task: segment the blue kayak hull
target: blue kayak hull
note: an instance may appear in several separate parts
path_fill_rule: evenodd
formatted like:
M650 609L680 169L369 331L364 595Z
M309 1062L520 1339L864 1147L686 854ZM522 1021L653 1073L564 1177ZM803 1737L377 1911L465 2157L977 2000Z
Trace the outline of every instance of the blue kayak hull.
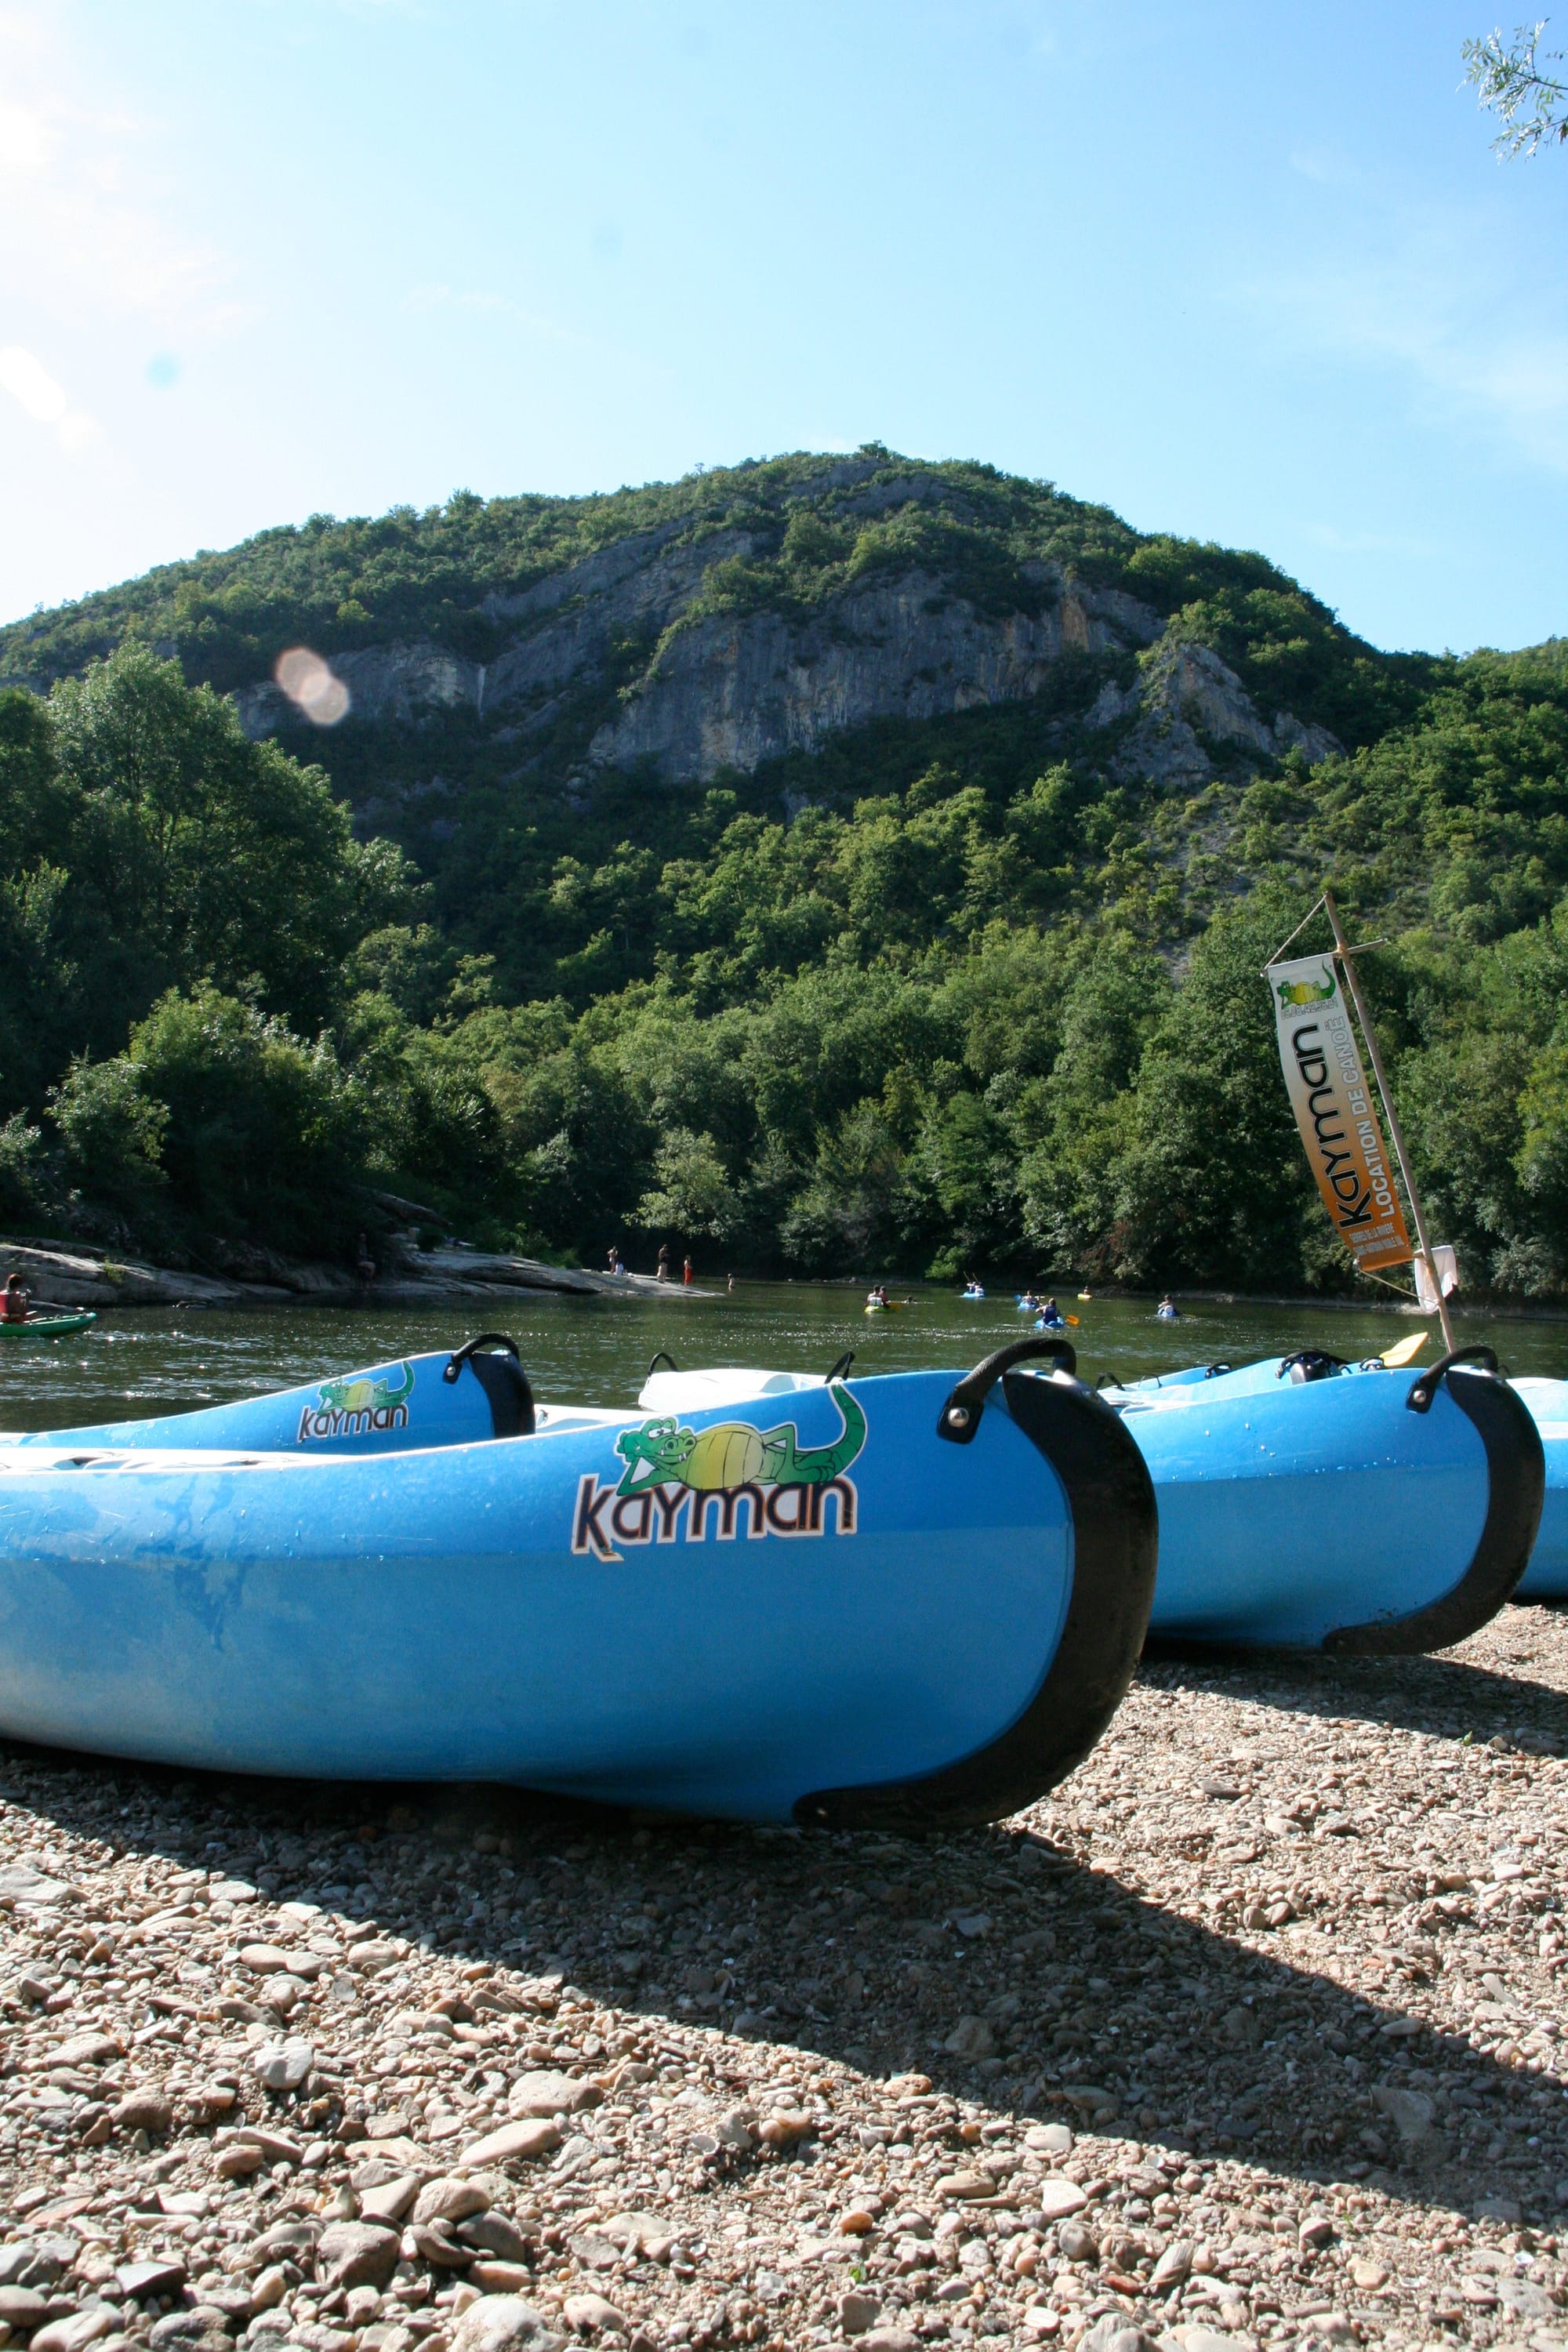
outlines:
M1531 1412L1542 1443L1545 1461L1545 1495L1539 1534L1516 1596L1520 1601L1568 1600L1568 1382L1542 1378L1522 1378L1510 1383Z
M923 1373L844 1383L678 1416L624 1415L514 1438L379 1452L217 1453L15 1446L0 1451L0 1730L13 1737L185 1766L312 1777L497 1780L584 1797L740 1818L924 1825L994 1819L1038 1795L1086 1754L1125 1691L1141 1646L1153 1585L1155 1521L1147 1472L1116 1415L1077 1383L1007 1371L994 1376L963 1443L937 1433L954 1376Z
M175 1414L78 1426L11 1437L11 1444L58 1448L66 1445L177 1449L209 1448L316 1454L391 1452L529 1433L534 1426L533 1399L510 1342L485 1334L499 1342L499 1353L487 1350L479 1339L455 1350L399 1359L294 1388Z
M1278 1359L1233 1372L1180 1374L1114 1392L1151 1470L1160 1510L1160 1570L1150 1631L1168 1637L1217 1643L1403 1654L1447 1645L1484 1624L1519 1586L1540 1523L1546 1467L1534 1423L1520 1399L1494 1374L1458 1364L1434 1375L1362 1366L1352 1376L1281 1381Z

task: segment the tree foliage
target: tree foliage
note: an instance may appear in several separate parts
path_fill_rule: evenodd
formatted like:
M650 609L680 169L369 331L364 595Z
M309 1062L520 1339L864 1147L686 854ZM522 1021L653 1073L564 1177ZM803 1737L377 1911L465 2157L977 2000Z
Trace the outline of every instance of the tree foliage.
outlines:
M1112 516L979 467L916 468L880 452L857 478L880 502L847 514L828 459L797 459L603 501L455 501L363 529L321 520L22 627L62 670L47 695L0 693L0 1218L202 1256L221 1243L340 1256L408 1199L480 1240L597 1258L612 1240L650 1260L658 1239L755 1271L1084 1274L1103 1280L1349 1287L1351 1272L1317 1211L1279 1076L1260 965L1330 881L1346 908L1389 940L1370 973L1405 1120L1443 1237L1458 1244L1468 1280L1536 1297L1568 1291L1568 646L1433 660L1378 656L1263 558L1130 533ZM1117 736L1079 723L1110 669L1064 665L1037 701L922 723L887 722L763 771L687 790L611 774L565 782L449 716L416 730L422 770L462 776L462 816L438 856L357 836L335 772L248 740L214 683L186 681L194 648L221 669L308 635L330 593L339 637L449 597L451 622L633 530L734 536L749 538L706 569L705 610L821 602L845 579L912 564L974 603L1020 609L1047 559L1125 588L1232 664L1259 702L1331 724L1348 749L1320 763L1216 761L1201 788L1175 790L1112 767ZM416 737L363 730L342 750L360 805L396 814L396 766ZM180 658L149 649L167 624Z
M1542 145L1568 141L1568 85L1545 68L1563 62L1562 52L1540 53L1540 41L1548 19L1515 27L1510 37L1496 27L1489 35L1466 40L1462 47L1466 79L1476 89L1481 106L1496 114L1502 126L1493 142L1499 157L1534 156Z

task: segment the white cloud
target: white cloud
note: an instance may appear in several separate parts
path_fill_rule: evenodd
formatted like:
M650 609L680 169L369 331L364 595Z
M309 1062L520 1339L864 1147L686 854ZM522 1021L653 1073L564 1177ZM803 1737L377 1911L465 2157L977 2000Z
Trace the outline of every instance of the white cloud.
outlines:
M1317 270L1272 277L1242 291L1246 304L1268 320L1280 341L1298 356L1357 360L1403 375L1423 424L1482 431L1502 449L1556 473L1568 474L1568 325L1552 314L1562 306L1531 289L1500 256L1500 241L1492 224L1451 219L1426 221L1385 239L1386 257L1352 261L1337 258Z
M1328 187L1348 187L1361 183L1363 174L1348 157L1335 150L1321 147L1308 147L1293 150L1289 158L1289 168L1300 176Z
M35 422L52 429L61 448L73 454L100 437L100 429L93 418L73 406L66 391L31 352L17 344L0 348L0 389L8 394Z
M510 319L543 341L581 347L586 339L540 313L527 310L501 293L485 289L457 289L444 282L414 287L405 298L407 307L417 313L443 308Z
M1343 530L1330 523L1312 521L1304 526L1303 534L1308 541L1336 553L1389 555L1405 560L1436 558L1441 551L1437 542L1407 535L1365 530Z
M12 310L24 303L79 329L116 318L150 320L163 331L194 331L224 324L216 294L230 272L225 257L210 244L188 236L173 223L174 194L152 152L167 127L139 120L94 85L91 53L69 38L69 12L37 6L0 6L0 208L5 231L0 284Z

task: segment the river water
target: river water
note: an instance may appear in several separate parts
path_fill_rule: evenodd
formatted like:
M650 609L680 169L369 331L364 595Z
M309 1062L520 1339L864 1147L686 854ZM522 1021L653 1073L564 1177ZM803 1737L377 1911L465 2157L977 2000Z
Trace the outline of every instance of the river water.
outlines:
M962 1369L1033 1327L1006 1291L973 1305L932 1286L900 1288L900 1311L866 1317L861 1289L843 1284L744 1283L715 1297L578 1297L521 1293L477 1312L474 1301L418 1312L309 1308L226 1313L175 1309L107 1314L90 1332L68 1341L0 1343L0 1430L29 1430L177 1411L315 1381L405 1354L450 1348L487 1325L513 1336L541 1399L612 1406L631 1404L655 1349L667 1349L682 1369L723 1364L826 1371L847 1348L855 1349L857 1374L936 1367ZM1143 1375L1200 1361L1244 1362L1310 1344L1352 1360L1382 1350L1422 1327L1398 1312L1245 1303L1188 1305L1175 1327L1154 1321L1154 1297L1081 1300L1060 1295L1061 1307L1080 1318L1072 1339L1084 1377ZM1568 1320L1493 1318L1479 1314L1457 1318L1458 1343L1490 1342L1511 1371L1568 1375Z

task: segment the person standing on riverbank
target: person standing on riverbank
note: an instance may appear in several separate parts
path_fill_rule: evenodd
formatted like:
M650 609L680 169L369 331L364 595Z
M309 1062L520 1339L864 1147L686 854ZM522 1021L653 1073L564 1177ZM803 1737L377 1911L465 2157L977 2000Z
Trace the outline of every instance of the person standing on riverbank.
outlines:
M657 1278L661 1282L669 1280L669 1247L667 1242L661 1242L658 1250L657 1262Z
M683 1261L683 1286L689 1286L693 1281L693 1272L691 1260L688 1255Z

